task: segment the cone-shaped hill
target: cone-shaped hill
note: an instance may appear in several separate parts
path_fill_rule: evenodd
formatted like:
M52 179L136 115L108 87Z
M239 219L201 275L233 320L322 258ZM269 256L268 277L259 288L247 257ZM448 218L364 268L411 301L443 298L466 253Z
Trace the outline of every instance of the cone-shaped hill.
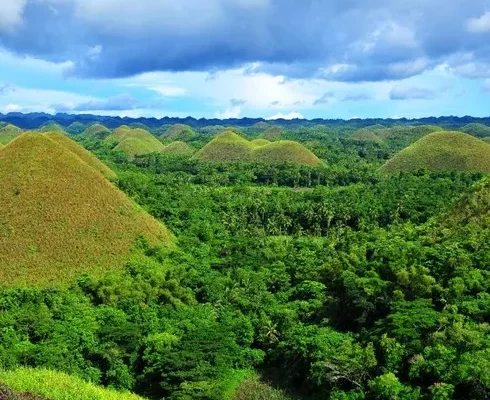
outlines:
M190 147L187 143L180 141L175 141L166 146L165 147L161 152L162 154L169 155L188 155L193 153L194 149Z
M490 145L465 133L441 131L429 134L397 154L382 167L382 172L391 174L401 172L407 172L425 168L432 170L450 170L490 172Z
M197 138L198 134L189 126L184 124L177 124L169 127L165 133L161 135L161 138L174 141L191 141Z
M261 138L271 141L279 139L282 135L284 131L282 127L278 126L271 126L262 133Z
M134 158L135 156L161 152L165 146L149 132L143 129L137 128L133 129L127 126L121 126L115 130L112 134L105 139L105 141L115 146L114 150L122 151L130 158Z
M253 151L253 156L254 160L264 162L287 162L296 164L312 166L313 167L318 166L321 162L319 158L313 153L301 144L297 142L284 140L275 142L268 145L259 147Z
M78 135L84 132L86 127L85 126L85 125L78 121L75 121L66 128L66 132L70 134L71 135Z
M256 147L261 147L267 145L269 145L271 142L265 139L260 138L251 141L251 144Z
M104 125L96 123L86 128L83 134L84 137L91 138L104 139L113 133L107 128Z
M232 131L225 131L218 135L193 157L202 161L216 161L220 162L239 161L245 162L250 161L257 161L271 163L288 162L305 165L315 166L319 165L321 161L309 150L301 144L293 141L287 141L267 142L261 141L259 146L256 141L248 141Z
M194 157L202 161L217 161L221 162L232 161L250 161L252 157L252 152L254 147L251 143L234 132L230 130L226 130L215 137L197 153Z
M64 147L69 150L76 155L83 161L93 168L98 171L104 176L109 179L113 179L116 178L116 174L108 167L103 163L93 154L66 136L57 132L52 132L44 134L48 137Z
M37 134L24 134L12 142L0 152L0 241L0 283L15 284L24 282L42 285L67 281L83 273L99 273L107 269L119 267L126 260L138 238L144 237L151 243L157 245L170 243L170 235L165 227L145 212L123 194L98 171L89 165L74 153L47 135Z
M65 129L62 126L55 122L51 121L42 125L38 130L41 132L54 132L65 133Z
M383 144L383 139L382 139L378 136L371 130L367 128L363 129L360 129L350 136L350 140L357 142L372 143L379 144L379 145Z
M462 131L476 137L481 138L490 137L490 127L486 125L478 123L471 123L466 125L460 130Z
M22 134L23 130L20 128L11 124L9 124L0 129L0 143L3 144L7 144L13 139Z

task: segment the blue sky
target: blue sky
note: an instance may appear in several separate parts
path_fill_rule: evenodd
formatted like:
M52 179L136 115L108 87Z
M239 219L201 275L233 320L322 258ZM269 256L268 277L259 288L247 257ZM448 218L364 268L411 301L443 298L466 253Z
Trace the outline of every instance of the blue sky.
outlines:
M9 0L0 2L0 111L89 113L107 115L162 117L166 116L220 118L258 117L271 118L285 117L326 118L403 117L414 118L428 116L456 115L490 116L490 2L483 0L370 0L175 0Z

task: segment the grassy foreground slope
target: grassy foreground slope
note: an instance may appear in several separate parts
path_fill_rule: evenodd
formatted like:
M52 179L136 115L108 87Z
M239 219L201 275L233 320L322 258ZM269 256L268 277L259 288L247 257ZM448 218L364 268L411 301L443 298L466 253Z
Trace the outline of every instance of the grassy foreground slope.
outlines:
M69 150L94 169L98 171L108 179L112 179L116 178L116 174L93 154L66 136L62 134L55 132L45 133L50 139L56 142L64 147Z
M0 385L4 385L19 392L28 392L32 394L42 396L47 399L52 400L143 400L142 397L129 393L118 392L114 390L106 389L84 381L76 377L62 373L41 369L22 368L12 371L0 371ZM38 399L35 397L24 395L11 400L34 399Z
M14 125L10 124L9 124L1 128L0 129L0 144L7 144L12 140L22 134L23 130Z
M137 239L142 236L155 245L169 243L169 234L165 227L137 206L97 171L73 153L47 136L38 134L25 134L12 142L0 152L0 251L0 282L4 284L30 283L35 284L46 284L52 282L63 282L83 273L96 273L106 269L119 267L129 255Z
M386 173L408 172L423 168L434 170L449 170L490 172L490 145L465 133L440 131L433 133L424 137L397 154L384 165L381 170Z

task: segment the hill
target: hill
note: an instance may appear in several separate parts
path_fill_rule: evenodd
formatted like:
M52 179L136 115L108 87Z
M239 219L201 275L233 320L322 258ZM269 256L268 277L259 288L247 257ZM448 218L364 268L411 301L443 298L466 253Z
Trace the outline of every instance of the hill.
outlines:
M431 125L419 125L409 126L401 125L383 129L378 129L374 130L375 134L388 145L388 147L394 150L401 150L425 136L434 132L442 131L442 128Z
M64 147L69 150L90 166L101 173L104 176L109 179L116 179L116 174L112 170L103 163L93 154L66 136L62 134L54 132L44 134L51 139Z
M366 142L375 143L380 145L383 144L383 139L382 139L378 136L371 130L367 128L365 128L357 131L353 134L351 135L349 139L358 142Z
M127 126L121 126L115 130L112 134L105 138L105 141L115 146L114 149L124 152L129 158L134 158L135 156L153 153L161 152L165 146L149 132L143 129L137 128L134 129Z
M252 140L251 143L254 147L260 147L265 146L270 144L271 142L265 139L260 138L258 139Z
M71 124L66 128L66 132L72 135L78 135L84 132L85 128L86 128L85 125L80 122L76 121Z
M54 132L65 133L65 131L63 127L57 123L52 121L44 124L38 129L41 132Z
M226 130L215 137L199 151L195 154L194 158L204 161L246 161L251 159L252 153L254 146L248 141L231 130Z
M490 127L486 125L479 123L470 123L461 128L461 131L469 134L476 137L481 138L490 137Z
M57 400L143 400L143 398L130 393L119 392L110 389L106 389L84 381L79 378L62 373L43 369L21 368L13 371L0 371L0 399L5 400L38 400L42 399ZM6 393L10 392L10 399L6 394L3 398L1 386L7 387L16 391L17 394L10 390L3 390Z
M175 141L191 141L199 136L190 126L182 124L177 124L169 127L165 133L160 136L161 138L170 140Z
M0 281L5 284L17 284L23 282L35 284L47 284L53 282L64 282L84 273L98 273L110 268L117 268L126 260L138 238L144 236L151 244L169 244L169 234L165 227L142 210L113 185L99 172L47 135L33 134L24 134L12 142L0 152L0 251Z
M187 143L181 141L177 141L171 143L164 148L161 152L162 154L169 155L185 155L190 154L194 152L194 149L190 147Z
M1 128L0 129L0 144L7 144L13 139L20 135L23 131L22 129L17 127L17 126L10 124L9 124Z
M278 126L272 126L268 128L262 133L261 138L271 141L278 139L283 135L284 130L282 127Z
M490 172L490 145L465 133L440 131L430 134L422 138L412 145L398 153L383 166L381 170L385 173L393 173L413 171L422 168L427 168L431 170L449 170Z
M103 125L96 123L86 128L84 132L83 131L83 136L90 138L104 139L113 133L107 128Z
M317 166L321 163L317 156L301 144L297 142L283 140L285 141L277 141L265 146L258 147L253 153L254 160L265 162L288 162L302 165Z
M490 144L490 137L486 137L488 138L484 138L481 140L485 141L485 142Z

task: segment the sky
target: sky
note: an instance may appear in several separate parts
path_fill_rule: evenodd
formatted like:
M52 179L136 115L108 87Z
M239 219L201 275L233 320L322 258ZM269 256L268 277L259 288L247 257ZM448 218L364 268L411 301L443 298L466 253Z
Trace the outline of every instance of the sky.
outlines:
M490 115L490 0L137 0L0 0L0 113L16 112L81 113L142 117L240 118L244 117L281 118L417 118L430 116L467 115L481 117Z

